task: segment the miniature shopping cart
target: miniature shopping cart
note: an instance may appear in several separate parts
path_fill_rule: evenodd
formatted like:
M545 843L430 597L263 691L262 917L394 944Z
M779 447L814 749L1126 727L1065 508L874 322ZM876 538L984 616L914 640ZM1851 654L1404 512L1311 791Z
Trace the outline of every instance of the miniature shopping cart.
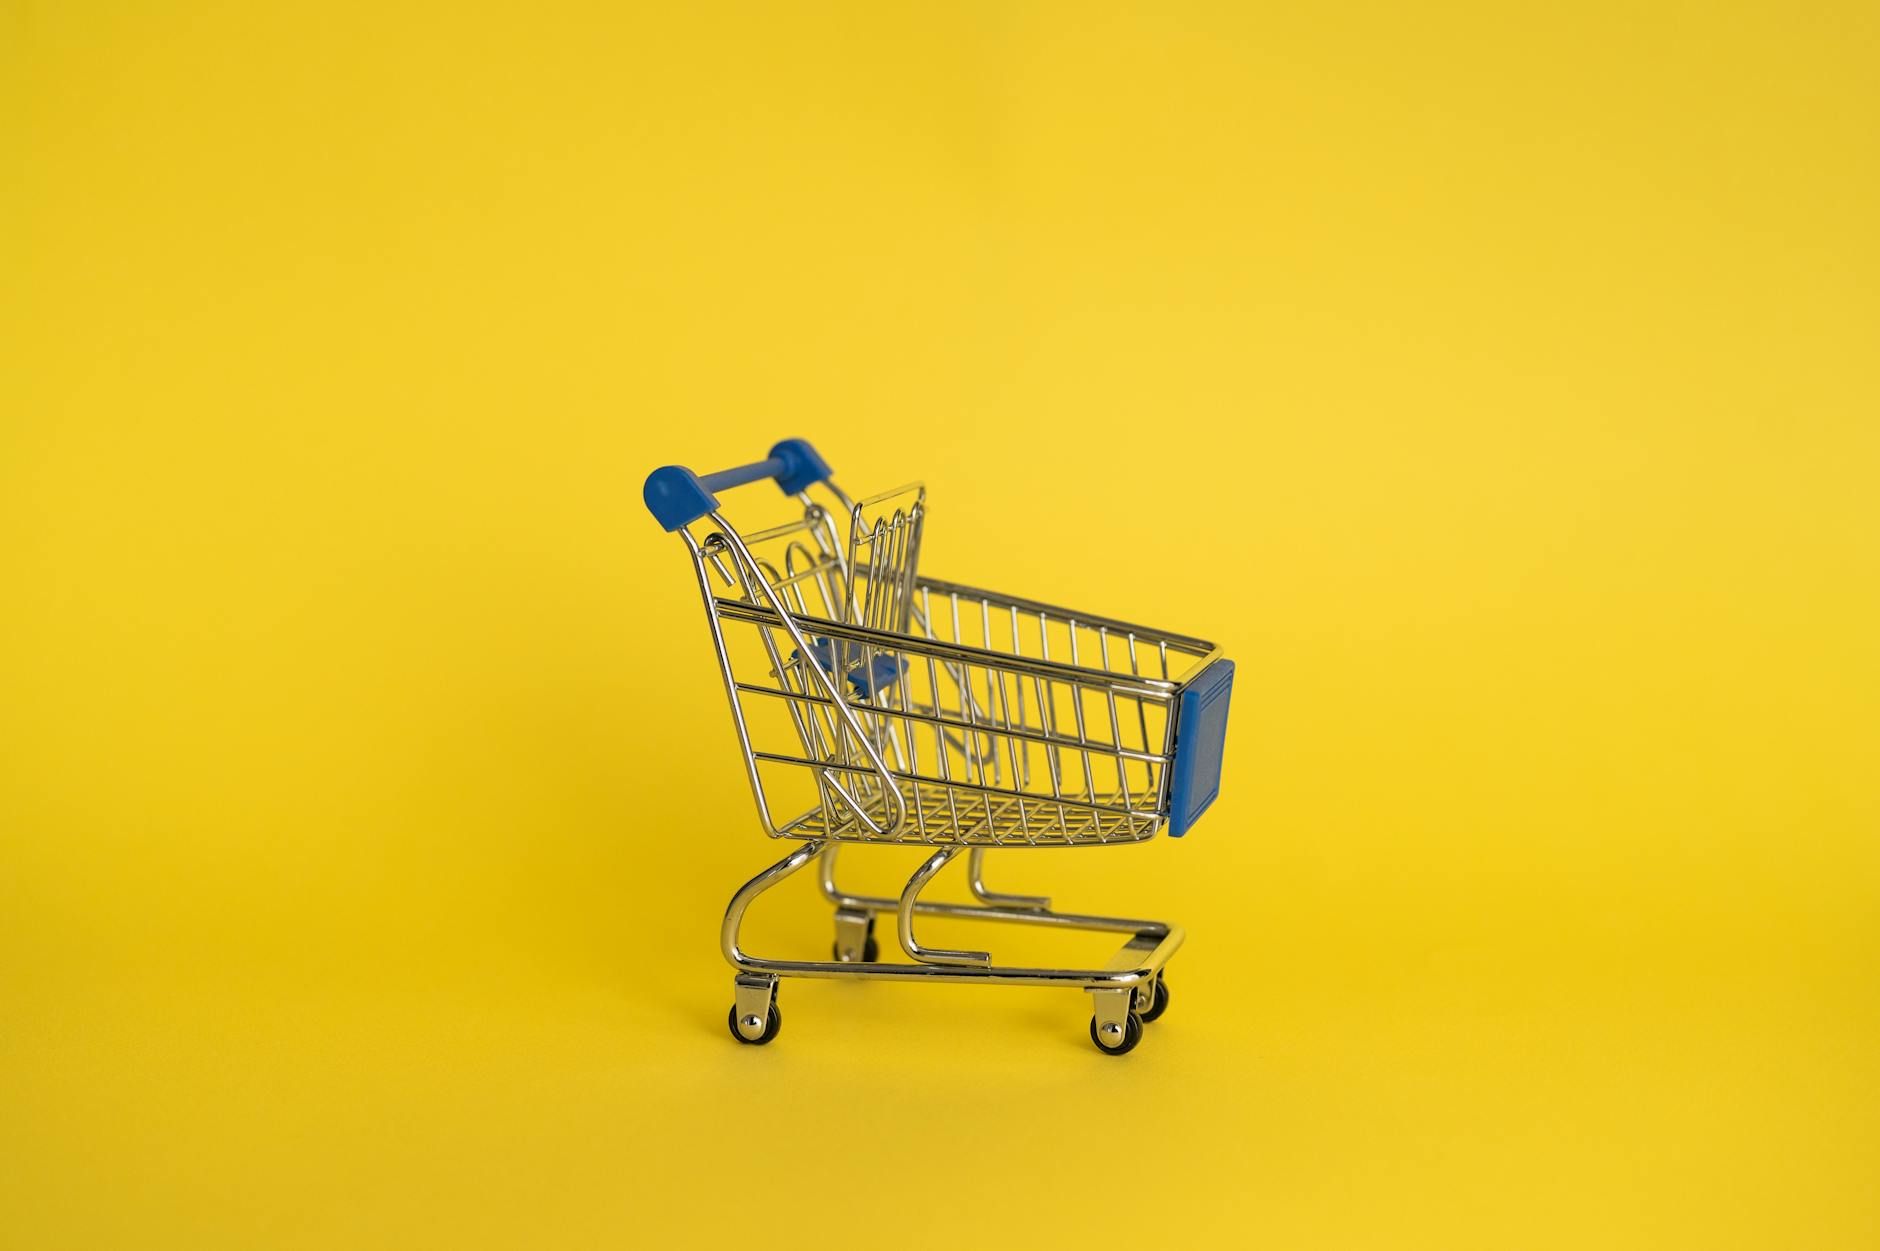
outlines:
M762 462L702 477L675 465L655 470L645 482L645 503L666 530L680 534L693 561L748 780L765 830L801 845L739 889L726 911L720 943L737 976L729 1029L741 1043L768 1044L781 1028L776 989L783 976L1078 987L1093 996L1091 1039L1106 1054L1126 1054L1170 1003L1164 968L1184 939L1169 923L1056 912L1047 898L996 892L986 887L982 864L989 849L1111 846L1185 834L1218 794L1234 665L1209 642L927 578L918 572L926 493L917 485L854 501L835 486L828 464L803 440L786 440ZM925 946L915 932L922 917L983 920L1126 934L1124 946L1100 969L995 965L989 952ZM822 892L835 909L835 945L831 960L783 960L750 956L738 943L742 920L754 900L816 859ZM836 885L836 854L844 843L933 848L896 899L849 893ZM802 509L781 525L754 531L733 528L714 493L770 478ZM964 851L971 902L926 902L923 889ZM903 962L880 962L874 918L892 915Z

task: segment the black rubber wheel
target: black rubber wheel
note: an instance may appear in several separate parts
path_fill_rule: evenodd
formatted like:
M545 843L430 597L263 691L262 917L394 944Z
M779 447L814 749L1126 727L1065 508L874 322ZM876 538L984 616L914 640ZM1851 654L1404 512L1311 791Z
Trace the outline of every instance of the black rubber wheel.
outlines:
M1126 1018L1123 1041L1115 1046L1106 1045L1101 1039L1096 1018L1093 1016L1090 1025L1090 1033L1091 1039L1098 1049L1108 1055L1123 1055L1134 1049L1140 1043L1144 1030L1142 1017L1132 1011Z
M1144 1024L1156 1021L1166 1012L1169 1005L1170 995L1165 977L1157 977L1155 984L1150 1009L1139 1014Z
M738 1042L748 1045L765 1045L772 1041L777 1035L780 1029L781 1021L780 1011L773 997L769 1007L766 1026L762 1034L756 1039L747 1038L738 1030L738 1012L734 1003L728 1015L728 1024L731 1034Z

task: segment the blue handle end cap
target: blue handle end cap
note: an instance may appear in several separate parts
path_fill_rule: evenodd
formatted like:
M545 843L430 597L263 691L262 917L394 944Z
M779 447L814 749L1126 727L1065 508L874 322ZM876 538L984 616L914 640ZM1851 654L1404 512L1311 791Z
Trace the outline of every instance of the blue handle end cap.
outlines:
M784 469L776 475L777 484L786 495L797 495L817 483L828 481L833 475L832 470L810 443L801 439L786 439L776 444L769 452L770 459L783 462Z
M1183 837L1219 795L1224 757L1224 743L1235 668L1233 661L1218 658L1192 680L1179 696L1175 748L1169 796L1169 836Z
M709 514L718 508L717 500L700 482L695 474L680 466L666 466L655 470L647 477L643 491L643 498L650 512L668 533L676 531Z
M642 495L650 512L668 532L676 531L716 511L720 505L713 492L772 477L786 496L798 495L817 483L829 481L833 472L811 444L801 439L786 439L775 445L765 461L701 477L683 466L671 465L654 470L646 480Z

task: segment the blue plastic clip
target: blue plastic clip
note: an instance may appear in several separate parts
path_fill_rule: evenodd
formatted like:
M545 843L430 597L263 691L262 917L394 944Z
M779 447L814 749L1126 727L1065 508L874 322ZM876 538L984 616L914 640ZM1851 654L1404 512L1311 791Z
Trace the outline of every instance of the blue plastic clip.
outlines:
M866 670L862 665L864 649L860 643L848 642L841 644L839 664L837 640L818 637L811 640L811 651L818 665L827 673L844 676L858 695L866 698L893 687L902 677L909 663L896 656L878 653ZM801 653L793 651L792 660L801 659Z

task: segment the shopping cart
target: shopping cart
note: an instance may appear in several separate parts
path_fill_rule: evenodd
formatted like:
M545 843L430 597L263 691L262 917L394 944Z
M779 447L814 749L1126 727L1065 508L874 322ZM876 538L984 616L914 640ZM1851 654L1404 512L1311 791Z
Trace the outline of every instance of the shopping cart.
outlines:
M677 465L654 470L645 483L645 503L666 530L680 534L692 559L757 812L770 836L798 840L801 846L741 887L726 910L720 944L737 973L729 1029L741 1043L768 1044L779 1032L778 979L800 977L1079 987L1093 996L1091 1039L1106 1054L1126 1054L1170 1003L1164 968L1183 940L1181 928L1161 922L1056 912L1045 897L1001 893L986 887L982 863L988 849L1123 845L1187 832L1218 794L1233 667L1210 642L932 579L918 572L926 492L918 485L855 501L836 487L827 463L803 440L785 440L762 462L701 477ZM989 952L925 946L915 932L922 916L996 921L1129 935L1103 968L1018 967L994 964ZM783 960L752 956L739 946L742 919L755 899L817 859L822 893L835 908L835 942L831 960ZM933 848L896 899L851 893L835 882L837 849L845 843ZM801 515L767 529L740 532L722 514L715 492L769 478L802 507ZM964 852L971 903L923 901L923 888ZM904 962L881 963L874 929L877 915L892 915Z

